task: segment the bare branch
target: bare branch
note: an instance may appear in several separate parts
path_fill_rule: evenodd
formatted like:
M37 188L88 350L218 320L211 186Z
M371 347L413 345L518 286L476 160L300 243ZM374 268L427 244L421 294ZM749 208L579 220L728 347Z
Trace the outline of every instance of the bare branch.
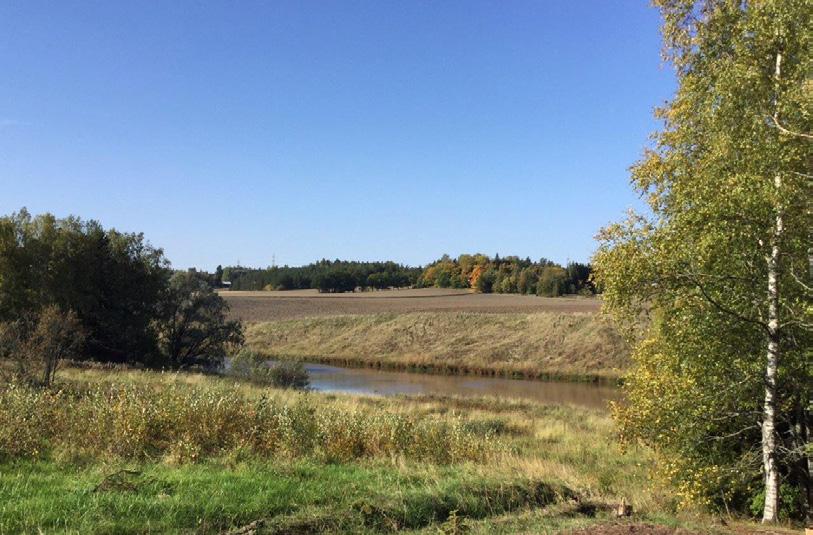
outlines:
M780 130L784 134L796 137L800 137L806 139L813 139L813 135L805 133L799 132L795 132L784 127L780 123L776 115L773 115L771 118L776 128Z

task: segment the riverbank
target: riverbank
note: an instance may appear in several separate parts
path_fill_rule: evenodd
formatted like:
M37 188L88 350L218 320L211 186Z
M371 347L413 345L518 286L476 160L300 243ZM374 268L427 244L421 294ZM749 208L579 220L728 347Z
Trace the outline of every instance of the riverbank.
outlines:
M599 314L541 312L535 313L416 312L399 314L342 315L253 323L247 326L246 338L250 348L270 358L305 360L335 365L458 375L481 375L553 380L617 382L627 368L629 351L627 345L613 327Z
M612 420L600 411L490 398L421 397L417 398L360 397L267 389L225 377L129 370L116 371L67 369L60 372L58 388L50 391L11 390L3 386L0 412L0 524L0 532L45 532L118 533L184 531L214 534L247 527L266 533L378 533L398 530L413 533L461 532L465 527L471 533L544 533L617 524L612 512L622 498L633 504L634 516L620 525L660 524L658 533L672 534L675 526L686 526L701 534L723 529L703 514L674 515L672 499L646 479L653 458L646 449L618 447Z

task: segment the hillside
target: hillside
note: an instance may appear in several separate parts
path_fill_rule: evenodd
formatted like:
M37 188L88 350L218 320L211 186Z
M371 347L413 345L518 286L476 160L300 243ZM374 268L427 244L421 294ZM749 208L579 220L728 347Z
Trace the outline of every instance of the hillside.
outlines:
M513 375L526 377L617 378L627 366L628 351L625 343L610 324L597 314L544 312L491 314L471 312L408 312L400 314L393 313L315 317L254 323L247 327L247 341L251 348L273 357L306 359L341 364L376 366L434 372Z

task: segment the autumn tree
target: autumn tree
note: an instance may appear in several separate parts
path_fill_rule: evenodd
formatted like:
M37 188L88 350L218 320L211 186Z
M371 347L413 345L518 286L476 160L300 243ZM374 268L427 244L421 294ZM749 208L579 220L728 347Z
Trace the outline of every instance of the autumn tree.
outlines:
M685 500L758 511L764 522L774 522L782 515L802 516L810 506L809 439L811 312L810 200L811 160L811 58L813 1L809 0L655 0L663 15L664 56L676 69L679 86L674 99L656 113L664 126L632 173L632 184L649 203L649 215L631 214L627 221L602 229L595 264L598 283L603 284L605 305L636 342L635 368L626 381L627 403L615 411L626 439L638 439L654 447L661 459L661 468Z

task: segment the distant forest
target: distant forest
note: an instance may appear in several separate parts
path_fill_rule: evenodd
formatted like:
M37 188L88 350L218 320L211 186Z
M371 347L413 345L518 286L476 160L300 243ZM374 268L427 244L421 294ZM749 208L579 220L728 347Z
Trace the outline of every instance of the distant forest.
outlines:
M415 287L470 288L483 293L512 293L554 296L569 294L594 294L597 290L591 279L591 268L589 264L573 262L563 266L543 258L538 261L511 256L505 257L476 254L463 254L456 258L445 255L424 268L407 266L393 262L363 262L332 260L323 260L300 267L278 266L261 269L238 267L219 268L213 278L229 282L233 290L272 290L317 289L321 292L350 292L358 290Z
M242 267L228 267L223 270L223 280L230 282L233 290L272 290L317 289L321 292L348 292L366 288L379 289L418 286L422 271L420 267L414 268L391 262L364 262L333 260L321 260L301 267L277 266L264 269L254 269Z
M531 294L553 297L568 294L595 294L596 290L591 278L591 268L589 264L570 262L565 267L544 258L534 262L529 258L522 259L516 256L501 257L497 254L493 258L480 254L464 254L453 260L447 255L425 267L421 276L420 285L430 287L471 288L483 293L508 293Z

